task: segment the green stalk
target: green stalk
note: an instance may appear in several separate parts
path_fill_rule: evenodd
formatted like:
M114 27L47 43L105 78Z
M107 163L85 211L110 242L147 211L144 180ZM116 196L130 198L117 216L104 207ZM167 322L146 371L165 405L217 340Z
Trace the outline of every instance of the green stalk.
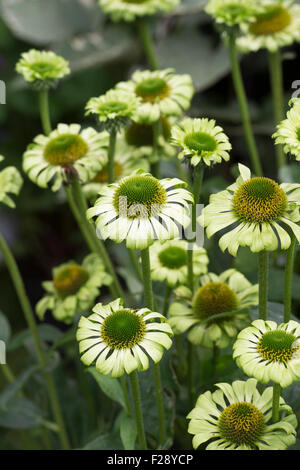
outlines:
M109 184L114 183L115 179L114 158L116 146L116 139L117 133L115 130L111 130L110 135L109 141L108 156L108 180Z
M4 377L9 384L13 383L15 378L13 373L9 366L10 365L4 364L3 363L0 367Z
M45 135L49 135L52 129L51 125L49 109L48 90L43 90L39 92L39 98L40 114L43 130L45 134Z
M197 214L197 205L199 202L202 187L204 172L204 165L200 164L195 168L195 173L193 187L194 202L192 206L192 229L193 233L196 233L197 226L197 222L196 218ZM188 279L188 283L192 292L194 292L194 284L193 261L193 249L187 251L187 259Z
M269 65L271 85L272 90L274 113L274 123L276 127L284 118L284 106L283 87L282 64L282 59L280 50L273 52L269 51ZM279 168L285 164L286 160L282 145L276 145L275 147L278 167Z
M143 278L140 266L134 250L128 249L129 256L133 267L138 279L142 281L143 279Z
M80 221L79 225L92 251L99 255L103 262L106 268L108 273L112 276L114 282L110 285L110 289L114 297L119 297L124 298L124 294L116 274L114 268L108 255L104 243L97 236L96 232L93 225L89 223L86 217L86 213L87 207L85 197L84 197L80 183L77 178L73 178L72 185L72 191L73 199L77 207L77 215L74 214L77 221L78 221L80 216ZM72 208L74 212L74 207L72 207Z
M18 298L23 310L24 315L31 332L33 339L39 363L44 375L47 387L48 396L51 404L54 417L59 430L59 435L63 449L69 449L70 445L64 422L60 405L53 378L47 367L46 356L40 340L34 315L28 298L25 289L21 275L15 260L7 244L0 233L0 250L2 253L15 288Z
M164 301L163 309L162 314L163 315L166 317L167 316L170 300L170 299L172 292L172 287L168 285L166 285Z
M195 234L197 227L197 222L196 218L197 214L197 205L199 202L202 187L204 172L204 166L200 163L195 169L193 188L194 202L192 208L192 230ZM189 399L190 407L193 407L194 403L194 376L193 372L194 356L194 348L191 342L189 340L188 345L188 381ZM187 250L187 260L188 280L188 284L191 290L192 294L194 294L194 288L195 284L193 268L193 249Z
M151 172L154 177L159 178L160 178L160 162L158 157L159 143L159 137L161 133L161 121L160 119L154 123L153 126L153 152L152 154L154 162L151 165Z
M153 365L154 382L155 388L156 400L159 423L159 442L162 444L166 441L166 433L165 414L161 381L160 367L159 363ZM153 294L150 267L150 263L149 248L145 248L147 249L141 250L141 254L143 277L144 282L145 300L146 305L152 312L154 308L154 299Z
M291 233L291 243L289 248L287 252L286 261L285 271L284 288L284 322L288 322L291 318L292 292L292 279L294 266L294 262L296 242L296 238L294 234L295 233Z
M145 435L143 418L141 406L141 401L139 385L138 379L138 375L136 371L133 371L129 376L131 384L134 404L136 421L137 427L138 437L141 449L143 450L147 450L147 444Z
M267 251L260 251L259 254L259 271L258 275L259 281L259 318L267 321L267 312L268 290L268 265L269 257Z
M124 398L124 400L127 412L130 416L132 414L130 402L128 392L126 379L124 375L120 377L121 384Z
M279 413L279 408L281 393L281 386L278 384L274 383L273 386L273 393L272 412L272 419L273 423L277 423L278 422L280 418Z
M149 30L149 26L146 20L140 19L142 20L137 21L137 26L142 45L147 59L150 66L153 70L155 70L159 69L157 58L155 53L155 49L153 41L151 34Z
M236 38L234 34L229 35L229 51L232 69L232 76L236 93L240 108L244 131L249 152L252 164L254 171L257 176L262 176L263 173L257 148L251 124L250 116L248 106L247 97L245 91L240 67L236 45Z

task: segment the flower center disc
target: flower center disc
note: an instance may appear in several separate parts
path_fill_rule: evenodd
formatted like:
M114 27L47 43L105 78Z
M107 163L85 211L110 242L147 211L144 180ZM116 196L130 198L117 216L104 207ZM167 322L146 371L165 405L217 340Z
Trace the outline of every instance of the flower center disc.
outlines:
M287 206L287 196L281 187L271 179L263 177L257 177L246 181L235 191L233 198L233 209L239 218L248 222L270 222L279 218L284 212Z
M32 64L31 67L34 71L41 73L46 73L44 72L52 71L54 67L53 68L53 64L46 62L38 62Z
M137 85L135 91L137 95L141 97L144 102L154 102L158 98L162 99L167 96L169 91L169 87L167 83L162 79L158 77L150 78L143 81Z
M266 35L276 33L283 30L285 28L291 23L291 16L288 10L282 6L278 6L270 5L265 12L257 16L257 21L250 26L250 32L255 35Z
M104 321L101 327L101 336L110 348L115 349L121 349L130 348L142 341L146 331L146 325L143 319L133 311L128 309L123 309L109 315Z
M71 164L85 155L88 149L86 142L77 134L61 134L56 137L51 139L47 144L44 151L44 157L46 161L53 165L60 165L62 166Z
M116 210L120 215L130 217L130 218L143 217L147 218L158 214L160 210L160 206L167 202L167 197L166 192L158 180L151 176L144 176L133 176L128 178L123 182L119 186L115 192L113 199L113 204Z
M260 354L265 360L285 363L292 359L293 354L298 350L300 346L294 347L294 343L297 338L293 335L284 331L276 330L265 333L259 341L257 345L257 349Z
M238 308L238 301L235 293L227 284L219 282L209 282L197 290L192 303L194 315L202 320L206 319L214 315L233 311Z
M96 176L94 177L93 182L100 183L108 183L108 171L107 166L104 168L99 172L98 172ZM115 161L114 164L114 169L115 179L119 179L121 176L123 171L123 167L119 162Z
M123 111L127 110L127 106L125 103L119 102L109 102L111 103L107 103L101 104L101 111L108 114L113 113L120 113Z
M230 405L224 409L219 418L218 425L219 431L223 439L238 445L246 444L247 445L252 446L263 433L265 425L265 421L263 413L252 404L247 402L238 402Z
M182 248L174 246L172 246L162 250L159 254L159 259L163 266L170 269L176 269L181 268L181 267L186 265L187 259L186 251Z
M79 290L87 281L89 278L89 273L85 269L80 266L74 264L64 267L55 274L54 279L54 285L60 296L64 298L71 295L75 295Z
M210 135L203 132L195 132L188 134L184 139L184 143L189 149L198 153L205 152L212 152L216 149L217 145L215 139L211 136Z
M130 145L137 147L148 146L153 146L154 142L154 138L153 127L152 125L142 124L136 123L132 121L130 125L126 130L125 134L126 142ZM170 124L166 118L162 117L161 120L163 137L167 140L170 138Z

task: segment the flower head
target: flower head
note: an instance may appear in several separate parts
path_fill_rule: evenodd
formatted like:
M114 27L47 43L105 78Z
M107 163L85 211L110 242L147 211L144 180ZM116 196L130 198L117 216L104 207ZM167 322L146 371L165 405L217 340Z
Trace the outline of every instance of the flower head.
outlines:
M257 12L255 21L250 24L242 26L245 35L238 38L237 43L240 50L244 52L255 51L265 48L273 52L280 48L291 44L296 41L300 42L300 5L296 5L293 0L280 0L270 1L266 0L260 4L260 10Z
M23 182L22 177L17 169L12 166L10 166L0 171L0 202L12 208L15 208L15 203L9 194L18 195L22 186ZM0 156L0 162L4 160L4 156Z
M162 315L145 308L137 310L123 307L120 298L106 305L99 303L93 309L94 313L87 318L81 316L77 332L77 337L82 362L88 366L94 363L99 372L105 375L111 374L114 378L136 370L142 371L149 368L149 356L156 364L161 360L164 350L170 348L172 344L171 337L172 331Z
M236 360L238 366L249 376L254 377L259 381L263 383L267 383L271 380L279 384L283 387L290 385L293 381L300 380L300 324L292 320L287 323L278 325L272 321L255 320L250 326L241 331L234 345L234 352L233 356Z
M94 206L87 211L88 219L97 216L96 225L103 239L109 238L120 244L124 239L128 248L135 249L144 249L151 245L155 239L166 240L179 237L179 228L186 228L190 222L188 203L193 201L193 196L182 186L186 184L176 178L158 180L151 175L141 171L124 178L117 183L112 184L102 190L99 197Z
M205 226L208 237L225 228L229 228L228 232L219 239L219 244L223 252L226 248L235 257L239 246L248 246L252 252L258 252L264 250L270 251L278 249L278 239L282 249L287 249L290 245L290 237L287 230L282 227L287 226L291 228L300 243L300 227L296 224L300 219L299 207L300 201L300 185L284 183L280 185L268 178L262 177L252 177L249 169L243 165L239 164L240 175L234 184L219 193L211 195L209 205L204 208L198 222Z
M246 381L235 381L230 385L226 383L215 384L218 390L212 393L208 391L200 395L193 410L189 414L187 418L191 420L189 424L188 432L193 435L193 448L198 448L200 444L210 441L205 450L283 450L295 443L296 435L297 419L291 408L285 403L284 399L280 397L279 412L284 412L284 417L272 425L272 405L273 389L269 386L261 395L257 389L257 381L253 378Z
M197 119L185 118L180 124L173 127L172 130L172 141L174 145L179 146L182 150L177 157L181 160L185 157L190 160L191 165L195 166L202 162L209 166L213 163L219 163L223 160L228 161L230 157L229 152L232 147L227 136L224 134L223 130L220 126L216 126L215 120L205 118Z
M277 131L274 133L273 138L275 138L275 144L284 144L284 152L288 154L289 153L295 157L297 161L300 161L300 98L296 98L291 101L292 107L287 113L287 118L280 123L277 127Z
M103 144L105 143L106 135L102 133L98 133L92 128L81 129L80 125L76 124L59 124L56 130L52 131L49 136L39 135L35 138L33 144L30 145L24 154L23 159L23 168L29 178L39 186L45 188L53 181L52 191L57 191L67 179L68 170L75 171L83 183L89 181L101 170L106 158L105 150L103 148Z
M117 130L127 125L130 119L135 116L141 100L133 93L129 91L124 91L113 89L98 97L94 97L89 100L86 106L86 114L96 114L102 127L108 131L112 129Z
M135 171L141 169L148 171L150 166L147 158L143 158L142 155L137 154L132 151L132 147L127 144L123 135L117 135L116 146L114 158L114 165L115 181L118 181L125 177L130 175ZM106 134L105 149L105 160L102 168L91 181L82 186L83 191L88 199L94 202L101 190L108 185L108 156L107 151L109 139L109 134Z
M55 319L67 323L71 323L76 314L81 314L90 308L99 294L101 286L110 284L112 280L111 276L105 272L105 268L98 255L91 254L84 259L81 265L74 261L70 261L59 266L53 269L53 277L51 281L47 281L42 284L47 294L36 304L36 312L40 319L43 319L47 310L51 310Z
M258 305L258 285L253 285L240 273L232 268L219 275L213 273L209 273L200 277L200 286L193 296L189 288L183 287L179 287L175 292L179 298L171 306L169 312L169 322L175 334L180 334L188 331L187 337L190 342L197 345L210 348L215 345L221 348L225 348L237 334L248 322L248 317L245 309L253 305Z
M125 91L134 93L141 101L134 119L136 122L148 124L154 123L162 116L179 116L189 107L194 91L191 76L186 74L180 75L176 75L173 69L169 69L154 71L137 71L132 75L131 80L117 84L116 88Z
M64 58L51 51L41 51L32 49L22 54L20 59L16 65L16 71L23 75L24 79L34 85L38 89L47 89L55 87L58 80L70 73L69 64Z
M258 3L256 0L210 0L206 6L205 11L214 18L217 23L224 24L230 27L237 25L247 24L255 19L255 13L257 13Z
M187 280L187 256L188 242L181 240L172 240L164 243L157 241L150 247L151 269L151 276L154 281L166 282L168 286L173 287L179 285L186 284ZM209 260L205 249L199 247L193 254L193 270L195 275L203 274L207 272L207 267Z
M175 8L179 3L180 0L99 0L99 4L105 13L111 16L114 21L119 21L121 20L130 22L135 20L137 18L156 14L158 12L169 12Z

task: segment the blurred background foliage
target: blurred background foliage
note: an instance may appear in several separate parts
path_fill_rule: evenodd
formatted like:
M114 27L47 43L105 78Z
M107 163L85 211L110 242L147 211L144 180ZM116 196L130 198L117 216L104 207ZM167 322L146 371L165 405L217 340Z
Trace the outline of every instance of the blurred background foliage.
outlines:
M14 67L21 53L33 47L52 49L69 60L72 72L51 95L51 113L53 122L78 122L84 125L92 124L84 115L84 106L90 97L100 95L121 80L126 80L136 67L148 67L132 24L114 24L102 14L96 0L0 0L0 79L6 83L6 104L0 105L0 153L6 157L4 165L14 165L21 170L22 155L26 147L41 130L36 95L15 72ZM209 194L224 189L235 175L237 162L249 164L238 107L230 74L228 54L212 21L203 11L204 0L182 0L181 5L173 14L156 18L151 24L161 68L174 67L178 73L191 73L197 91L188 114L194 117L212 117L224 128L232 143L231 166L225 163L205 172L204 203L208 201ZM33 305L43 294L41 282L51 277L51 268L70 258L82 259L86 249L62 194L55 194L39 188L26 179L24 174L24 185L17 202L17 209L13 211L1 207L0 230L7 238L16 255ZM111 428L107 419L107 409L121 420L123 426L129 426L118 412L118 405L108 406L105 391L100 400L92 374L83 374L74 345L68 349L68 330L54 322L49 314L46 324L40 326L40 332L45 342L67 342L62 358L71 371L79 372L81 380L78 388L73 378L64 376L58 357L54 350L51 367L56 367L57 382L75 447L94 448L120 448L121 444L117 425ZM33 402L16 394L18 387L25 384L31 397L41 393L41 377L31 369L33 349L18 302L3 262L0 267L0 307L4 315L0 315L0 338L9 340L9 362L18 375L19 384L14 390L11 413L0 412L0 425L10 430L1 434L0 449L17 447L20 437L13 429L19 427L37 429L43 420L42 413ZM274 148L271 136L274 130L267 57L265 51L242 57L242 65L254 128L266 175L288 181L300 181L299 165L290 163L276 176ZM205 242L210 254L210 270L220 272L233 265L245 274L252 282L257 282L257 259L247 249L240 249L237 259L221 253L215 239ZM283 299L283 273L285 253L271 257L270 288L269 296L271 317L280 322L281 303ZM300 46L294 45L284 51L284 84L287 104L294 91L293 81L300 79L298 66ZM128 268L127 255L123 246L110 246L111 254L128 289L134 294L142 291L142 287ZM232 362L230 352L225 351L219 359L217 370L223 380L231 380L241 373ZM168 407L169 419L174 419L173 395L177 385L165 359L164 385L170 392ZM300 261L298 250L293 289L294 314L300 318ZM94 427L93 415L87 412L93 399L102 412L101 424L102 434L91 439L91 431ZM205 383L205 370L210 367L210 355L202 349L200 383ZM173 176L177 170L172 162L163 166L164 176ZM174 424L176 437L187 424L178 416ZM149 414L146 418L146 428L153 429L152 409L149 403ZM144 374L143 393L151 397L151 388ZM289 388L292 401L298 396L295 386ZM178 438L177 445L182 448L188 444ZM30 355L19 354L24 347ZM20 446L24 448L26 440L24 436Z

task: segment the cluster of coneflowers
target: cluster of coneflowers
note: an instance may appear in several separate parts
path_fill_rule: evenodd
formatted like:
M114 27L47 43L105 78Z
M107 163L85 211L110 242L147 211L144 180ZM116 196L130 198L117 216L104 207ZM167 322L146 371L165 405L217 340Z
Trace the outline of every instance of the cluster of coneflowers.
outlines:
M185 117L195 91L189 74L180 75L171 69L159 70L147 22L149 17L160 11L169 12L179 4L178 0L99 0L100 6L113 20L133 22L139 32L152 70L136 70L129 80L119 83L105 94L89 99L84 112L95 117L95 127L59 123L53 130L48 104L49 92L70 71L67 61L52 52L33 50L22 54L16 68L39 94L43 133L34 138L23 155L23 170L30 180L40 187L63 192L91 253L81 262L67 261L53 270L52 280L43 284L46 294L35 307L41 320L49 310L57 320L70 324L80 317L77 332L81 361L87 366L94 365L98 372L121 380L128 412L135 415L140 449L147 449L147 431L144 427L138 376L152 366L159 427L157 446L164 446L167 434L160 368L160 361L175 337L177 348L185 337L190 351L180 350L188 356L190 402L187 406L189 426L194 448L207 443L206 449L277 449L285 449L295 443L297 423L295 415L282 396L282 389L300 378L300 323L291 319L291 285L295 245L300 242L300 184L278 183L264 175L251 126L246 96L239 67L237 51L256 51L262 48L269 50L276 130L274 136L279 166L284 163L286 153L300 161L300 100L294 99L285 120L283 114L280 49L300 39L300 7L289 0L264 1L248 0L210 0L205 10L215 19L231 57L233 78L240 107L253 174L246 165L239 164L239 177L225 190L210 196L210 201L197 219L196 205L201 202L201 191L205 168L229 160L231 145L222 128L213 119ZM200 346L214 350L232 345L234 358L249 380L216 384L216 391L207 391L194 400L192 365L193 349ZM190 241L185 234L190 224L194 232L204 227L208 238L222 231L218 246L235 257L241 245L259 254L258 284L253 285L237 270L229 269L219 275L208 271L209 258L205 249ZM4 239L0 235L0 247L8 266L33 337L39 361L45 375L49 396L63 449L70 446L51 372L48 368L33 313L14 259ZM144 285L143 301L138 310L129 304L105 245L107 239L126 244L132 262ZM285 283L285 314L281 325L268 320L268 254L281 249L287 252ZM19 194L23 180L16 168L8 167L0 173L1 202L14 207L10 194ZM186 180L160 177L162 159L176 160L189 170ZM165 284L166 294L163 309L158 313L152 287L152 280ZM103 286L108 286L113 300L107 304L95 303ZM248 309L258 305L259 318L250 324ZM134 411L129 408L127 375L131 383ZM263 390L257 383L272 384Z

